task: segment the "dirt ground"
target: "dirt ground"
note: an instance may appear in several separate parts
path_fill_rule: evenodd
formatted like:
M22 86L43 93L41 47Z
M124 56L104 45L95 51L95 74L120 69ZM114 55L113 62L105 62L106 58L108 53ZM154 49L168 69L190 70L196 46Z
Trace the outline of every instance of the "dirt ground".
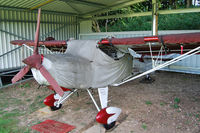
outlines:
M167 72L157 72L152 76L156 79L151 85L138 82L142 79L135 80L118 87L109 87L109 106L121 107L122 112L115 128L108 132L115 133L200 133L200 75L195 75ZM7 102L3 101L9 105L2 107L2 102L0 102L2 110L6 112L17 110L24 113L15 119L19 119L18 127L24 127L29 128L33 125L48 119L51 119L77 126L71 133L85 132L90 128L95 126L97 132L104 132L101 127L101 125L95 122L95 117L97 113L96 109L89 96L85 90L78 90L79 97L76 93L67 101L66 101L60 110L46 114L39 113L37 110L44 107L42 103L43 98L52 93L45 86L37 90L38 84L33 80L32 80L20 85L11 86L0 91L0 97L1 101L6 98ZM20 104L8 102L8 101L13 98L21 100ZM97 90L92 92L99 103Z

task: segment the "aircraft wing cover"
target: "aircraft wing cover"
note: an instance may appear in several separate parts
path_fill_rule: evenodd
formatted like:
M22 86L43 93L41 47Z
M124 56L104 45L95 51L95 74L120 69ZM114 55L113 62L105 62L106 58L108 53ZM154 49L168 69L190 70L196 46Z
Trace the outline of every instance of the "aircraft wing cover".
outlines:
M72 40L68 42L68 47L66 53L62 55L44 55L45 59L43 63L43 64L47 70L48 70L58 83L61 86L68 88L78 88L82 89L91 87L94 88L104 87L111 84L119 82L131 74L132 66L132 58L130 55L126 55L118 60L115 60L107 55L97 47L97 41L95 40Z
M163 42L163 43L168 44L183 44L196 43L200 43L200 33L198 32L196 33L192 33L176 34L164 35L158 36L159 40L160 43L161 41L161 37ZM144 44L146 43L144 39L144 37L133 37L131 38L112 38L107 40L109 41L105 41L107 39L103 40L106 42L105 43L101 41L98 43L101 44L110 43L114 45L133 45Z

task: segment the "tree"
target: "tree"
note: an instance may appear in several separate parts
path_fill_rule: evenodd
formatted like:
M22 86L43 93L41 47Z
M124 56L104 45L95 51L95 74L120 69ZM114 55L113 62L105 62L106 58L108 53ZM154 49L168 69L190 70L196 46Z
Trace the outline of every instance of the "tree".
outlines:
M142 30L151 30L152 21L152 17L150 16L146 16L144 17L121 18L117 18L105 20L99 20L93 23L97 27L92 29L97 32L104 31L132 31L137 30L135 31ZM200 16L200 13L192 13L188 14L181 14L161 15L159 17L159 30L178 30L183 29L181 30L192 29L200 29L200 24L199 20ZM151 0L145 2L132 5L126 8L123 8L119 10L101 14L100 16L112 15L121 14L126 14L138 12L142 12L151 11L152 9L152 5ZM192 0L160 0L159 3L159 9L163 10L168 9L176 9L188 7L192 6Z

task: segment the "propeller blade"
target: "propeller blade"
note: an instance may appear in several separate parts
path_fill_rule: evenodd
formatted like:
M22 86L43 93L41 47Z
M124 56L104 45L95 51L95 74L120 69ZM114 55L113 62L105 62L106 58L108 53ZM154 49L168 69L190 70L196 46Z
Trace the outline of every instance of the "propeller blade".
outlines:
M35 43L34 50L34 54L38 54L38 50L39 38L40 22L41 8L39 8L38 11L37 26L37 27L35 35Z
M12 83L16 83L18 81L23 78L30 69L30 67L28 66L26 66L20 70L12 79Z
M58 84L57 82L50 74L43 65L42 65L39 70L40 70L41 73L46 79L53 88L57 94L59 94L61 96L65 95L64 94L64 92Z
M42 58L41 60L41 55L37 54L35 55L33 55L26 58L21 62L23 62L29 66L34 68L39 69L40 65L41 67Z

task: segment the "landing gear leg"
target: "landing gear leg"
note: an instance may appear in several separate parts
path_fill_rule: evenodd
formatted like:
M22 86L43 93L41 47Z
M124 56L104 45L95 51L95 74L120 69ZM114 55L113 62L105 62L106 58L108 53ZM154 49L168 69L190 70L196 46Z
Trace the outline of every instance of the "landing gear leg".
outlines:
M112 129L115 126L117 118L118 118L121 112L121 109L120 108L112 107L107 107L108 99L108 87L104 87L106 88L98 88L98 90L101 106L102 110L101 108L101 111L97 104L94 98L89 90L87 88L88 93L90 96L92 100L98 111L98 113L96 117L96 121L101 124L102 124L105 129L108 130Z
M77 89L73 90L75 91L65 91L63 96L62 97L57 94L54 93L50 95L44 99L44 104L50 107L52 111L55 111L61 108L62 107L62 103L68 99L73 93L77 91Z

